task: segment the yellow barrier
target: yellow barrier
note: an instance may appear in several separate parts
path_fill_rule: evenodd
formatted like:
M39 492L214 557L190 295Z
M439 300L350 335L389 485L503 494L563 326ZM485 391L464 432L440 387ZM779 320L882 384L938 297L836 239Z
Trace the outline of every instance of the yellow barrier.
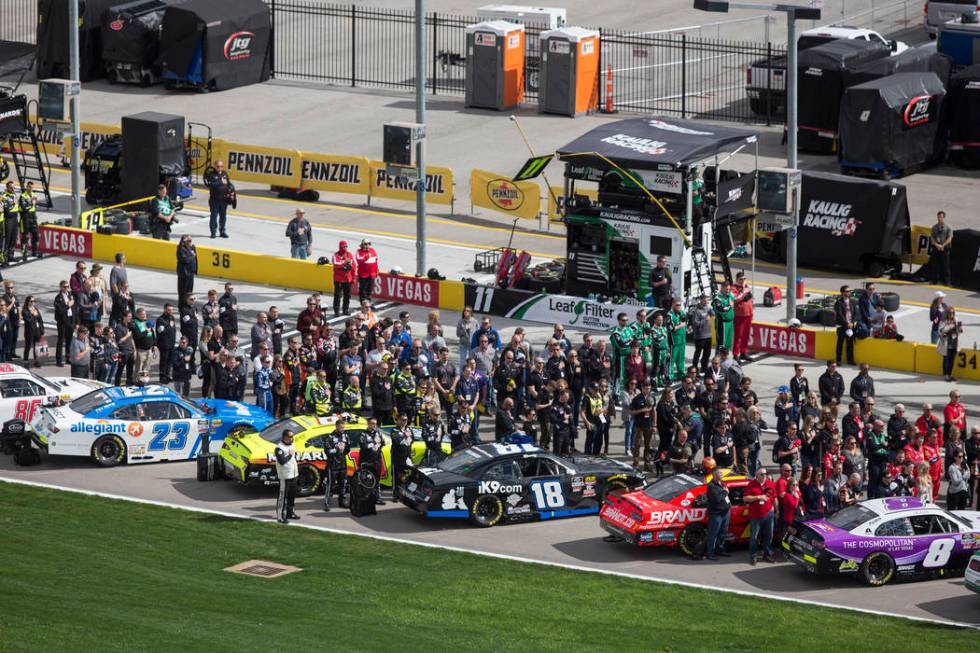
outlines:
M973 349L966 349L957 352L952 374L956 379L980 381L980 351ZM935 375L942 375L942 358L936 349L936 345L915 343L915 371L920 374Z
M911 372L915 372L916 349L917 345L912 342L867 338L855 341L855 362L867 362L875 367ZM836 342L836 332L832 332L834 344Z
M439 281L439 302L440 308L461 312L465 303L464 283L457 281Z
M530 219L538 219L541 209L541 188L536 182L513 182L504 175L479 169L473 169L470 176L471 204L503 213L515 217Z
M556 186L550 186L551 192L547 194L547 213L548 221L553 223L562 221L562 217L555 202L555 197L561 201L564 188ZM586 189L576 188L575 195L583 195L588 197L593 201L597 200L598 192L596 189Z
M370 180L371 174L370 161L365 157L359 157L301 152L302 167L301 169L302 189L313 189L328 192L346 193L366 195L370 194Z
M415 182L403 182L398 179L387 174L385 165L383 161L370 160L370 169L371 197L378 197L410 201L414 201L417 187ZM438 204L451 204L453 200L454 188L454 181L452 169L436 166L426 166L426 200L431 203Z
M62 157L66 162L70 160L70 136L66 136L60 131L42 127L37 134L40 147L49 155ZM117 126L94 123L80 122L81 154L83 158L88 150L111 136L121 133L121 128ZM37 124L36 116L31 116L32 123Z
M301 183L301 173L302 163L299 151L288 149L263 147L246 144L221 141L213 151L212 161L222 160L232 181L245 181L297 189Z

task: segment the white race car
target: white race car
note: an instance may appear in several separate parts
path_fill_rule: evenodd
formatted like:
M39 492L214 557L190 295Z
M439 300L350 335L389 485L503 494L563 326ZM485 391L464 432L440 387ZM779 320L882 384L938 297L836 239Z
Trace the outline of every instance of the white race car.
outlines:
M100 381L68 377L42 377L23 367L9 363L0 363L0 423L15 419L30 423L40 406L66 403L92 391L107 386Z

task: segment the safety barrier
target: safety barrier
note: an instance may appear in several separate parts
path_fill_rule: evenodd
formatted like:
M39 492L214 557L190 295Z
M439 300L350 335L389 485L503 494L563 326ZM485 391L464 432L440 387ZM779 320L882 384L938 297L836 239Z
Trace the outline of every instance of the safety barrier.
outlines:
M541 187L535 182L524 181L514 182L510 180L510 176L479 169L472 169L470 179L470 193L471 205L485 208L515 217L530 219L537 219L541 211Z
M332 265L198 245L198 274L202 276L309 291L333 292ZM43 224L41 228L40 250L47 254L112 262L117 252L125 252L129 265L173 272L176 265L176 242L122 235L104 235L93 231ZM454 281L439 281L411 276L382 274L376 280L374 294L377 299L460 312L465 304L473 305L477 312L503 317L516 308L515 302L494 302L497 289ZM811 329L790 329L783 325L755 321L750 332L749 347L751 351L817 360L829 360L835 357L836 332ZM934 345L907 341L865 339L855 342L855 359L879 369L889 369L934 376L941 375L942 360ZM980 350L970 349L958 352L953 375L960 379L980 381ZM583 300L565 311L573 318L568 324L589 328L587 301ZM514 319L533 319L531 313L519 310ZM551 311L541 318L550 322L561 318ZM535 293L525 292L527 299L534 299ZM518 293L522 291L509 290L505 293Z
M70 136L54 129L42 126L38 132L38 138L39 146L49 155L58 156L67 163L70 159L71 147ZM80 122L80 143L81 155L83 159L87 151L113 135L121 134L121 128L117 126L85 122ZM32 124L37 124L37 116L31 116L30 120Z
M415 181L405 180L388 174L385 163L381 161L371 160L370 165L370 175L371 181L370 198L378 197L415 202L417 185ZM454 180L453 171L449 168L437 166L426 166L426 198L429 203L452 205L454 197Z
M915 265L923 265L927 263L929 259L931 231L931 227L922 225L912 225L910 234L911 244L911 253L902 258L903 263Z

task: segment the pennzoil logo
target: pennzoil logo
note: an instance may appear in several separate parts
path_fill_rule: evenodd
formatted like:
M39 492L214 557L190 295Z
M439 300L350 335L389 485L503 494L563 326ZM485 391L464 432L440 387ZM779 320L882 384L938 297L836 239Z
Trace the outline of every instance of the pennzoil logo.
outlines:
M524 203L524 192L511 181L504 179L494 179L487 183L487 194L491 202L500 209L507 211L514 211L519 209Z
M230 151L227 156L227 164L230 171L253 173L285 177L293 177L293 158L288 156L281 156L240 151Z
M251 55L251 44L256 34L248 31L240 31L229 36L224 45L224 57L230 61L234 61L249 58Z

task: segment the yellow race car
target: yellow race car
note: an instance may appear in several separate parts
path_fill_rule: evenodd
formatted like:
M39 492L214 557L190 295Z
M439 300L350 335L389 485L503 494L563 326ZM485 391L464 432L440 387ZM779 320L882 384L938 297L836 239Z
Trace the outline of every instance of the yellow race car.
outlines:
M359 456L358 444L361 433L367 429L367 420L351 415L334 415L322 417L303 415L277 421L259 432L233 432L226 437L218 455L217 467L219 475L235 480L244 485L278 485L274 451L284 431L292 429L299 468L298 496L307 496L323 491L322 485L326 476L327 460L322 439L335 431L337 422L343 420L350 445L347 457L347 475L353 476ZM392 487L391 441L388 429L381 429L385 442L382 452L381 485ZM426 450L420 429L412 427L413 441L411 447L411 459L416 465L422 460ZM450 444L444 440L441 451L447 455L452 452Z

